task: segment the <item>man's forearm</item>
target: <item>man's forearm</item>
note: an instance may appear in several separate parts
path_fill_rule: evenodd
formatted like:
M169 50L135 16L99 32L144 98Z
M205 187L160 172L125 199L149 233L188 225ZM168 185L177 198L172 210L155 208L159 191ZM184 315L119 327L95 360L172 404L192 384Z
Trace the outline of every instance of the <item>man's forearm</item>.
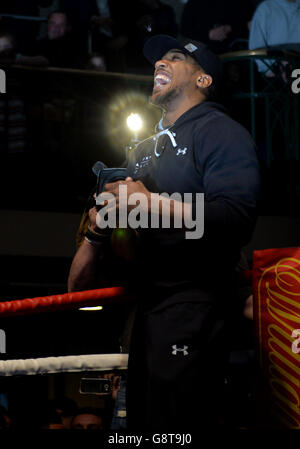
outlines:
M169 223L171 228L176 227L183 228L184 230L186 224L191 222L192 218L192 203L182 201L163 196L155 193L151 193L150 197L149 206L149 212L154 216L158 216L161 223Z
M86 239L84 239L75 256L72 263L68 279L68 290L69 292L95 288L99 287L99 281L96 276L96 268L98 263L101 256L102 246L93 243L89 243Z

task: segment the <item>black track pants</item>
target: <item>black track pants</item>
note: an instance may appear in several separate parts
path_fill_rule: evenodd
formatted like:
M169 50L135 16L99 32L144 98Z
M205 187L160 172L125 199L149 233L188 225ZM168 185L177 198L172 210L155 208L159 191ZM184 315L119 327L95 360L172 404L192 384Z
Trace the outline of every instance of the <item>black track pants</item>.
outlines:
M224 321L209 301L201 302L187 302L170 305L162 309L148 312L138 311L132 336L132 340L129 358L127 393L127 405L128 427L137 430L158 430L165 431L194 430L218 427L222 405L222 392L224 381L224 368L228 350L224 330Z

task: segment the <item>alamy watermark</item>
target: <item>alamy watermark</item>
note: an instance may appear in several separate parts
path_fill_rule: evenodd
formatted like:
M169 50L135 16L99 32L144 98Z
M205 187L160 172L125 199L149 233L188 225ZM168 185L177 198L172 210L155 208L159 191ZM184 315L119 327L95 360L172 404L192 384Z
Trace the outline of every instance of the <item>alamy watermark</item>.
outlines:
M293 353L295 354L299 354L300 352L300 329L294 329L291 335L291 337L295 339L293 343L291 348Z
M6 335L4 330L0 329L0 353L6 353Z
M107 192L103 192L98 195L96 199L96 205L102 206L97 215L96 220L99 229L114 228L118 227L123 228L129 227L133 229L141 228L146 229L160 229L158 228L168 229L173 228L186 230L185 235L185 239L200 239L204 233L204 193L184 193L183 196L179 193L174 193L170 195L166 193L159 194L155 193L150 193L150 199L145 193L134 193L127 195L127 184L119 184L119 206L117 210L116 205L116 197L111 193ZM105 204L107 200L109 204ZM193 220L193 213L195 217Z
M300 69L294 69L291 75L293 77L291 78L296 78L292 83L291 87L292 91L294 94L298 94L300 91Z
M0 69L0 93L6 93L6 75L4 71L5 70Z

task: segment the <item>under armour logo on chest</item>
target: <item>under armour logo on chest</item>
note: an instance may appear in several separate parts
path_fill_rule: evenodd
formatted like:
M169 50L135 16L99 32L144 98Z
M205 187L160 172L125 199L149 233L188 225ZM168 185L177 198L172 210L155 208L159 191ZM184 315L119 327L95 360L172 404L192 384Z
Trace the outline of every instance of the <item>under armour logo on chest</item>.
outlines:
M176 154L177 156L181 154L184 155L185 155L187 151L187 147L183 148L185 149L179 149L181 148L177 149L177 153Z
M188 346L184 345L183 348L177 348L177 345L173 345L172 348L172 353L173 355L177 355L178 352L182 352L184 356L188 355L188 350L187 352Z

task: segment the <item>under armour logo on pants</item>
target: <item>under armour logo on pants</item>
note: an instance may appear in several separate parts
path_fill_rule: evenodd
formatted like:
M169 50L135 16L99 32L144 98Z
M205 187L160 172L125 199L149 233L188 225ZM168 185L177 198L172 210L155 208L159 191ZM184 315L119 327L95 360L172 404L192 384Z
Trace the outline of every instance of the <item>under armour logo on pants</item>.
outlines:
M183 353L184 356L188 355L188 350L187 352L188 346L184 345L183 348L177 348L177 345L173 345L172 348L172 353L173 355L177 355L178 352L183 352Z

